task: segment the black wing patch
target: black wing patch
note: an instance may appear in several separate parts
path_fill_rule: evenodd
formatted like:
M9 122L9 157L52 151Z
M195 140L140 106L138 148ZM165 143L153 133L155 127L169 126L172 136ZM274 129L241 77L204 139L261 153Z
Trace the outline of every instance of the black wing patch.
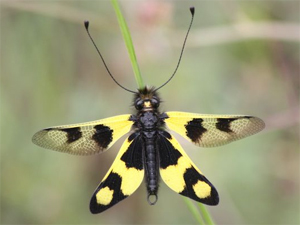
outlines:
M203 147L213 147L223 145L246 137L254 134L262 130L265 126L264 122L260 119L256 117L241 115L218 115L198 114L182 112L166 112L167 118L164 120L169 129L178 133L188 140L197 145Z
M132 139L133 135L131 135L123 144L115 160L110 169L97 188L94 193L91 199L90 204L90 211L95 214L102 212L116 204L130 195L139 187L143 179L144 175L143 161L142 159L143 155L142 151L143 145L140 136L136 136L136 138Z
M219 130L225 132L230 133L234 132L231 128L230 124L234 121L238 119L236 118L219 118L217 119L216 128ZM246 116L245 118L247 118Z
M100 153L106 150L111 146L122 136L130 131L133 121L129 120L131 114L125 114L100 120L83 123L69 125L57 126L44 129L38 132L33 136L32 141L39 146L50 149L71 154L80 155L89 155L93 154Z
M195 118L185 124L186 132L186 136L190 138L192 142L196 143L200 141L202 136L207 130L207 129L202 126L203 119L199 118Z
M73 127L75 128L71 128L61 129L61 131L63 131L67 133L67 143L71 143L75 141L76 141L82 137L82 134L79 127Z
M173 136L165 132L159 136L157 140L157 145L159 150L160 164L160 174L165 183L173 190L178 193L185 196L202 203L210 205L217 205L219 201L219 197L216 189L193 163Z
M113 130L112 130L107 126L105 126L101 124L94 126L95 132L95 133L92 137L93 140L97 143L99 147L104 149L108 147L108 145L112 142L113 136Z
M219 202L219 197L217 191L214 187L205 176L200 174L196 169L191 167L186 170L184 175L184 179L187 185L186 186L182 192L180 192L180 194L185 196L202 203L209 205L217 205ZM209 186L210 188L210 193L208 197L202 197L202 194L200 198L196 193L201 193L205 194L205 193L204 189L202 192L201 188L205 189Z

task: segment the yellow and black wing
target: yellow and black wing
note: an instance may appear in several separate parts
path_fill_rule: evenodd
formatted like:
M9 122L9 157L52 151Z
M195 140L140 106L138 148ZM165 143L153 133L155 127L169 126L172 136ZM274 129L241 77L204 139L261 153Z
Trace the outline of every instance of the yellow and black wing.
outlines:
M162 179L171 189L180 194L202 203L210 205L217 205L219 201L219 197L216 189L193 163L173 136L166 132L165 134L159 136L157 140L158 144L160 163L160 175Z
M142 143L143 143L140 136L133 138L134 134L125 140L118 154L111 167L95 191L91 199L90 204L90 211L95 214L102 212L116 204L130 195L138 188L143 180L144 175Z
M126 114L95 121L83 123L74 124L70 125L58 126L47 128L40 131L35 134L32 139L33 143L41 147L71 154L80 155L89 155L103 152L116 142L119 138L130 131L133 122L129 120L130 116L129 114Z
M168 118L165 119L165 121L170 130L172 130L178 133L193 143L199 146L204 147L213 147L223 145L231 142L254 134L262 130L265 126L264 122L260 119L256 117L251 116L237 115L212 115L198 114L182 112L166 112Z

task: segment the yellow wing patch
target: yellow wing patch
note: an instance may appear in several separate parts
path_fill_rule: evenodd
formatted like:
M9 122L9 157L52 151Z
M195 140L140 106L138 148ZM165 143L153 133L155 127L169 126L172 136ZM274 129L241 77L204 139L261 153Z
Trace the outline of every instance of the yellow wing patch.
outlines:
M183 176L187 169L192 167L191 163L184 157L180 157L178 160L176 165L171 165L164 169L160 169L160 174L165 183L173 190L178 193L182 192L184 189L186 185L185 184L184 176Z
M213 147L223 145L231 142L254 134L262 130L265 126L264 122L260 119L256 117L239 115L213 115L197 114L181 112L167 112L168 118L165 119L165 121L170 130L172 130L178 133L190 141L199 146L204 147Z
M139 187L143 179L144 175L144 171L142 155L142 143L140 137L138 137L132 140L131 135L123 144L115 160L106 175L101 182L98 187L95 191L92 197L90 204L90 209L92 213L99 213L109 208L130 195Z
M194 186L193 184L193 189L195 192L195 193L200 199L209 197L211 194L212 189L210 185L203 181L201 181L199 180Z
M163 180L171 189L180 194L200 202L210 205L214 205L218 204L219 200L218 193L214 187L194 164L184 151L180 145L173 136L169 134L164 138L162 137L158 138L158 144L160 160L160 175Z
M71 154L82 155L89 155L102 152L106 150L111 146L122 136L130 131L133 122L129 120L131 114L126 114L95 121L83 123L68 125L51 127L40 131L35 134L32 139L33 143L41 147Z
M105 205L105 206L110 204L112 202L113 198L114 190L112 190L108 187L106 187L101 189L100 189L96 195L97 204L101 205Z

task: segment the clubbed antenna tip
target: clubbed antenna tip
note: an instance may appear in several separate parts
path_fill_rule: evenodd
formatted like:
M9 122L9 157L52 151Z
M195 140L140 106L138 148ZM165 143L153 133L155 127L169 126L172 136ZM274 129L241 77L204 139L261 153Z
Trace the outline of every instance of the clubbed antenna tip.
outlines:
M89 21L84 21L84 25L87 30L88 30L89 26Z
M190 7L190 11L192 15L194 15L195 9L194 7Z

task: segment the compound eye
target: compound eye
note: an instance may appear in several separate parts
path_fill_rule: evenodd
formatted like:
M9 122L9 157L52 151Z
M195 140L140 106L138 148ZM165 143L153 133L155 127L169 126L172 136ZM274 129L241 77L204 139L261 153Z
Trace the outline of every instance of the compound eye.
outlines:
M143 107L143 100L139 99L137 99L135 103L135 107L137 110L141 110Z
M159 101L157 98L153 98L151 101L152 106L155 108L159 107L160 102Z

